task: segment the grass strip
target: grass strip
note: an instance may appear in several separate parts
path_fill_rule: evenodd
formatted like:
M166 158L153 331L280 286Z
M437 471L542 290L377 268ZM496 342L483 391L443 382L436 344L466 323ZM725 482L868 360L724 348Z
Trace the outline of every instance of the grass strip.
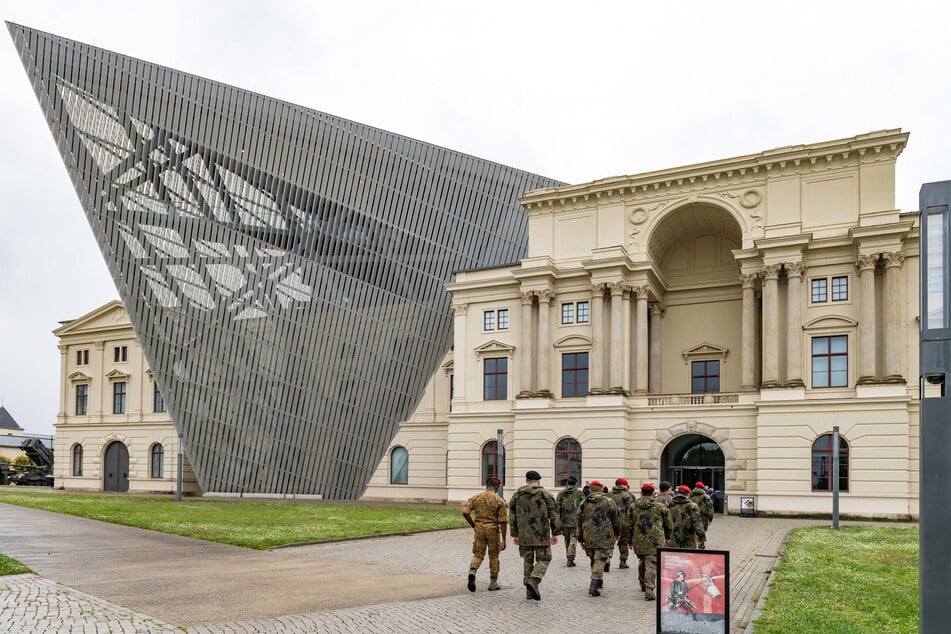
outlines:
M32 573L33 571L18 561L4 555L0 554L0 576L20 574L28 573Z
M792 631L837 634L883 633L898 634L918 632L919 618L919 527L848 526L837 531L826 527L799 528L792 531L777 567L760 616L755 623L755 634L787 634Z

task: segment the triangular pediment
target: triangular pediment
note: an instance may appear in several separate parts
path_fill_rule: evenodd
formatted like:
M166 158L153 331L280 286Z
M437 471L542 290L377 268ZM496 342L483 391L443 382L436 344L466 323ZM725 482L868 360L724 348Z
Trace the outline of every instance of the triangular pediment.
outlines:
M494 354L510 355L515 352L516 347L496 340L492 340L475 348L474 351L479 356Z
M702 356L725 357L729 352L728 348L723 347L705 342L684 351L682 354L685 359L696 356Z
M804 330L828 328L849 328L856 327L858 322L842 315L827 315L812 320L802 326Z
M127 328L131 326L128 316L121 301L114 300L78 318L69 321L59 328L53 331L54 335L61 337L80 332L109 330L119 328Z
M131 377L131 375L127 373L122 372L116 369L115 369L105 375L109 381L122 381L127 379Z

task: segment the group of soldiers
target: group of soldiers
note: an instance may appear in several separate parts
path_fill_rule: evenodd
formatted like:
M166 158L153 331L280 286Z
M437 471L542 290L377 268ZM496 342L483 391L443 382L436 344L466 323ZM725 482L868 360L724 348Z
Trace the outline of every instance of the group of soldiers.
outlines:
M526 484L516 491L507 505L497 492L502 483L495 475L487 479L486 490L469 499L463 507L463 515L474 530L473 554L468 575L467 588L474 593L476 574L488 551L490 572L489 590L498 590L499 553L506 548L506 532L510 533L523 561L523 578L527 599L541 600L540 586L552 558L551 546L557 544L559 534L564 536L568 567L575 567L577 545L581 546L590 561L591 574L588 595L600 596L605 572L609 571L616 544L620 557L619 569L629 568L627 562L632 548L639 561L637 576L646 601L655 600L656 570L656 549L660 547L705 549L707 528L713 520L713 502L702 481L692 489L684 484L675 488L667 481L659 482L659 491L650 483L642 484L637 498L631 493L626 479L618 478L610 491L599 481L589 482L587 495L577 488L577 479L569 476L566 487L555 497L542 486L539 472L529 470L526 474Z

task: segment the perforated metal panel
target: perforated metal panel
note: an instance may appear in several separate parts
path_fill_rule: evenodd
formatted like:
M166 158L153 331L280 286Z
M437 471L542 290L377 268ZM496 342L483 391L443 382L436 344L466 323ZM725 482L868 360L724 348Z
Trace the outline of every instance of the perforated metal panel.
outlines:
M361 494L402 420L411 413L438 362L451 345L452 318L444 285L454 271L515 262L526 253L527 218L516 200L526 191L563 183L28 28L7 24L93 231L169 409L202 489L207 492L294 493L353 499Z

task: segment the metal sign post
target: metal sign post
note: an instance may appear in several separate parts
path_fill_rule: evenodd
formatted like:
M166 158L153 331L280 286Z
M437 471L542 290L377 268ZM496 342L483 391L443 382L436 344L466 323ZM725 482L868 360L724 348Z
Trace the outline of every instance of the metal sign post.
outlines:
M497 474L502 484L499 488L498 495L504 498L505 468L505 450L503 440L503 429L499 428L497 431Z
M839 485L840 481L840 439L838 426L833 426L832 441L832 507L832 529L839 530L839 497L840 489Z

